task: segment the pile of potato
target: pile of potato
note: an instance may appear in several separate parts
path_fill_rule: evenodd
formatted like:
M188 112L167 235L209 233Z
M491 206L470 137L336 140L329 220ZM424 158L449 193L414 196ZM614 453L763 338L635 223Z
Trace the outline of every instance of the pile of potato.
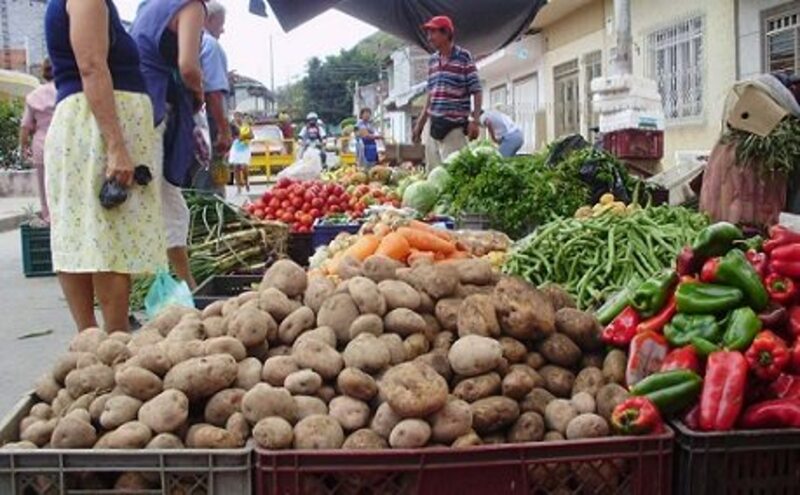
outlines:
M625 355L617 350L605 356L593 315L576 310L570 297L555 286L539 290L518 279L498 275L486 260L475 259L405 267L385 257L372 256L362 264L351 263L348 278L337 284L324 276L311 276L288 259L277 262L266 273L259 289L199 310L172 307L134 334L107 334L97 328L83 331L72 340L69 350L37 384L35 393L41 400L20 423L20 441L5 448L234 448L243 446L252 435L258 445L270 449L332 449L415 448L433 445L463 447L488 443L548 441L608 436L608 419L614 406L628 396L623 386Z

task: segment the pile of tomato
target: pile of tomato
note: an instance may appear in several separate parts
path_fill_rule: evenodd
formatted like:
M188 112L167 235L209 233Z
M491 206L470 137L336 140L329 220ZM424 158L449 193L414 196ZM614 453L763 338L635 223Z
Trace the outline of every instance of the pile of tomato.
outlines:
M363 215L364 211L372 205L390 205L399 208L401 205L401 199L397 192L392 190L388 186L371 185L364 185L350 186L347 191L351 198L350 205L354 217L358 218Z
M295 181L288 179L280 179L272 189L264 193L262 197L245 207L249 214L259 219L282 221L291 227L292 232L305 233L311 232L314 221L329 214L344 213L350 213L354 211L350 196L341 185L316 181Z

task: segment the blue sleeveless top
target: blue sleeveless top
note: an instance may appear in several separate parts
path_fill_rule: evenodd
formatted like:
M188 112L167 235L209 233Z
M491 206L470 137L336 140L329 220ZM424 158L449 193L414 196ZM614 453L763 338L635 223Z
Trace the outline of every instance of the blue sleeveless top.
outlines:
M83 92L81 77L69 37L70 22L66 7L66 0L49 0L45 15L45 25L47 49L52 63L55 83L57 90L57 102L73 94ZM109 17L109 50L107 61L115 90L146 93L146 87L140 68L140 61L136 45L121 23L117 9L111 0L106 0Z

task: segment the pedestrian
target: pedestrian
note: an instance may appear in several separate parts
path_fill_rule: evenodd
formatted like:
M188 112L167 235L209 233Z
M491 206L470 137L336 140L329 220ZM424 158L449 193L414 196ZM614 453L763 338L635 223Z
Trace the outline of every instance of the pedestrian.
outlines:
M480 124L487 128L489 134L492 141L498 144L500 154L504 157L508 157L515 156L524 143L524 137L522 131L508 115L497 110L487 110L482 113L480 119Z
M243 187L248 192L250 191L249 178L249 167L252 156L250 145L253 135L252 128L248 120L241 113L237 112L234 115L234 125L237 130L236 134L236 138L233 142L228 157L228 162L233 169L235 182L237 186L237 194L241 195Z
M161 158L158 149L151 102L147 95L136 45L125 29L114 4L108 0L50 0L45 14L46 40L57 91L57 103L45 144L44 157L48 199L50 207L52 262L78 330L97 326L93 305L98 301L107 332L129 330L128 309L132 274L153 273L166 262L164 233L160 207ZM101 206L98 193L108 177L127 189L128 199L111 210ZM146 164L154 177L148 186L133 185L134 165Z
M356 124L356 137L357 160L359 167L370 168L376 165L379 160L377 141L382 138L376 131L372 122L372 110L368 108L362 108L359 114L359 119Z
M193 289L197 286L190 269L187 249L190 216L181 188L191 185L190 171L194 154L194 114L201 109L205 98L200 60L201 39L206 17L206 7L202 0L145 0L139 7L131 32L140 52L142 71L154 109L154 122L163 135L164 179L162 186L162 204L167 240L167 255L175 275Z
M422 113L417 120L413 134L413 142L420 142L425 125L430 120L429 129L430 137L426 144L426 162L429 170L441 164L451 153L456 152L467 145L467 136L471 141L479 136L478 122L482 106L482 90L477 70L471 54L454 42L455 30L452 20L446 16L435 16L422 27L426 30L429 43L436 51L430 58L428 66L427 99Z
M25 100L25 106L21 122L19 136L20 148L24 157L32 163L36 173L42 220L49 223L49 212L45 188L44 149L45 138L55 109L56 99L56 87L53 81L52 66L49 59L45 59L42 65L42 77L45 82L28 94Z

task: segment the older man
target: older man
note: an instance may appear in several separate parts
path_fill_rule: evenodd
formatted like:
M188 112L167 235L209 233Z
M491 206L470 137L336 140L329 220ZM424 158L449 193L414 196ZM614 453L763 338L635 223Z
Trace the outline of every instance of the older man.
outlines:
M429 43L436 51L429 60L428 73L428 94L426 104L422 113L416 124L413 135L414 142L420 142L426 123L430 120L430 137L426 145L426 162L429 170L438 165L450 154L459 150L467 145L467 138L476 139L480 133L478 123L481 114L482 100L481 86L476 67L471 54L454 43L455 31L452 20L445 16L436 16L425 24Z

